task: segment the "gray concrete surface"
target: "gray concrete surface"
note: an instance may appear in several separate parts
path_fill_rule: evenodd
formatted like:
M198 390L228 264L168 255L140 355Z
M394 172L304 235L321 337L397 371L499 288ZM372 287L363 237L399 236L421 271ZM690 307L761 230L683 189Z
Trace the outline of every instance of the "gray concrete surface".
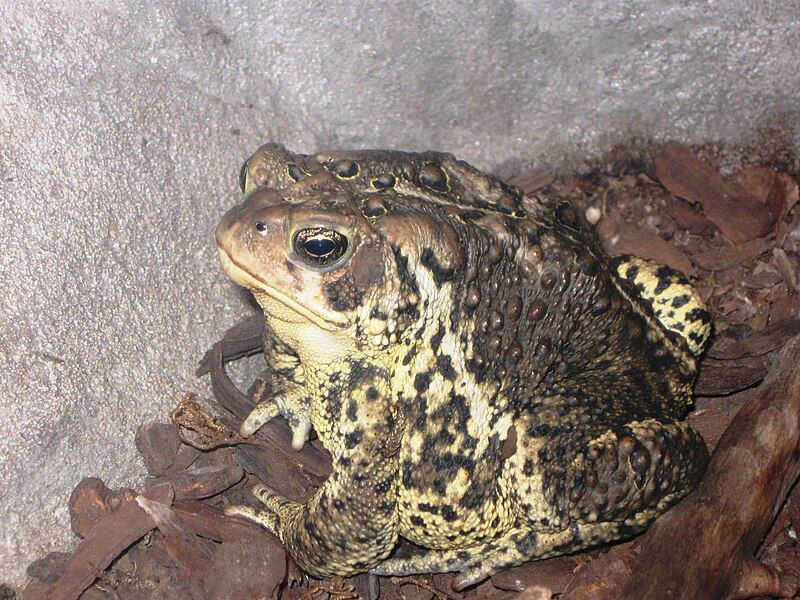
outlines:
M144 472L133 445L133 430L148 417L164 417L184 388L207 392L191 373L204 348L249 309L241 294L220 273L213 246L212 227L224 208L236 200L236 174L243 159L261 142L272 138L299 150L354 146L444 149L504 174L528 165L572 169L605 155L613 146L670 137L694 143L714 143L724 164L797 149L800 99L800 4L794 1L611 1L563 2L558 0L403 2L278 1L60 2L0 3L0 516L0 579L20 581L31 558L72 544L65 501L80 477L96 474L113 486L137 484Z

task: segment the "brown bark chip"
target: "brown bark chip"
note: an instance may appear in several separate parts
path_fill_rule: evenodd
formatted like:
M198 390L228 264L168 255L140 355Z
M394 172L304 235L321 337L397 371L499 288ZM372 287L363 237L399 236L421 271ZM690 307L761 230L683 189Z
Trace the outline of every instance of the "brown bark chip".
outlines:
M714 271L720 271L734 267L753 259L770 250L772 243L764 238L757 238L747 242L716 248L703 252L694 254L690 256L691 261L705 270Z
M210 561L206 566L206 586L208 597L217 600L237 600L245 598L277 598L279 589L286 574L286 559L284 550L277 540L271 541L265 536L228 541L216 546Z
M696 270L688 256L672 244L644 229L609 216L605 216L600 222L597 231L604 249L609 255L631 254L669 266L687 275L694 275Z
M730 239L735 242L742 242L765 235L774 224L774 220L768 209L753 197L742 194L741 190L729 184L709 165L696 157L684 146L676 142L667 142L663 147L661 153L656 162L656 175L663 185L674 194L691 202L700 204L708 218Z
M137 449L143 458L145 465L149 474L154 477L159 477L165 474L175 461L181 444L177 426L171 423L160 423L149 421L138 428L134 439Z
M536 562L532 564L526 564L511 568L491 576L491 581L496 588L509 591L522 592L532 588L546 588L553 594L562 593L572 579L581 562L573 556L563 556Z
M97 522L112 511L107 502L112 492L101 479L93 477L88 477L80 481L71 494L68 504L72 529L75 534L82 538L87 536Z
M215 464L202 467L186 470L161 479L160 482L169 483L175 491L175 499L198 499L213 496L222 492L239 482L244 476L244 471L237 465Z
M763 355L782 347L791 337L800 333L800 318L792 317L767 327L760 331L755 332L738 339L732 336L719 336L713 343L707 353L709 357L728 360Z
M155 523L135 501L128 501L114 512L99 519L70 557L63 574L44 595L45 600L73 600L78 598L106 568L116 558L129 546L155 527ZM156 501L171 503L173 495L172 489L167 485L160 485L145 492L143 496Z

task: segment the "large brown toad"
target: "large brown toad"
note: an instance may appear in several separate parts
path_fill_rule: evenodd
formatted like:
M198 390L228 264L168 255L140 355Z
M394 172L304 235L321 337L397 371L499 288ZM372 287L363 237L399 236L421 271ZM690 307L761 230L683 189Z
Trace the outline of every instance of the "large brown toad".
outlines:
M698 356L708 337L710 318L700 298L684 278L671 269L630 257L609 261L569 203L525 194L447 154L386 151L337 151L305 156L268 143L242 167L243 204L230 210L216 229L222 264L231 278L252 291L265 313L265 353L275 381L273 397L255 408L240 429L245 437L279 414L288 419L299 449L313 428L333 458L333 473L306 505L285 500L278 491L259 486L254 491L267 509L232 508L230 512L246 516L275 532L303 570L320 577L369 571L380 574L459 571L458 585L467 586L511 564L566 553L635 534L697 483L708 456L701 437L680 420L689 405ZM401 536L428 550L410 557L391 557Z

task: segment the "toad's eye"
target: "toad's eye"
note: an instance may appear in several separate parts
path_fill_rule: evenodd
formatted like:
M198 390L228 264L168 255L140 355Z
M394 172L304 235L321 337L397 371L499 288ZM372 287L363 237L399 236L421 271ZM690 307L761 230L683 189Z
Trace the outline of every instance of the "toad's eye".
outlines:
M294 235L293 244L295 253L307 264L318 267L328 266L336 262L348 251L348 239L342 234L337 231L321 227L301 229Z
M243 194L245 192L247 175L247 170L250 158L248 158L242 165L239 172L239 186Z

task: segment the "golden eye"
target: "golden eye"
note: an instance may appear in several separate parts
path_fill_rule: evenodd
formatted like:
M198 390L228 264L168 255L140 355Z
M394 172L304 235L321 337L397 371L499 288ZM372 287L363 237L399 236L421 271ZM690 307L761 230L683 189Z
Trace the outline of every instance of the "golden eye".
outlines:
M300 230L293 237L293 247L295 252L301 260L312 266L320 267L332 265L344 256L347 251L349 244L347 237L337 231L321 227L313 227Z

